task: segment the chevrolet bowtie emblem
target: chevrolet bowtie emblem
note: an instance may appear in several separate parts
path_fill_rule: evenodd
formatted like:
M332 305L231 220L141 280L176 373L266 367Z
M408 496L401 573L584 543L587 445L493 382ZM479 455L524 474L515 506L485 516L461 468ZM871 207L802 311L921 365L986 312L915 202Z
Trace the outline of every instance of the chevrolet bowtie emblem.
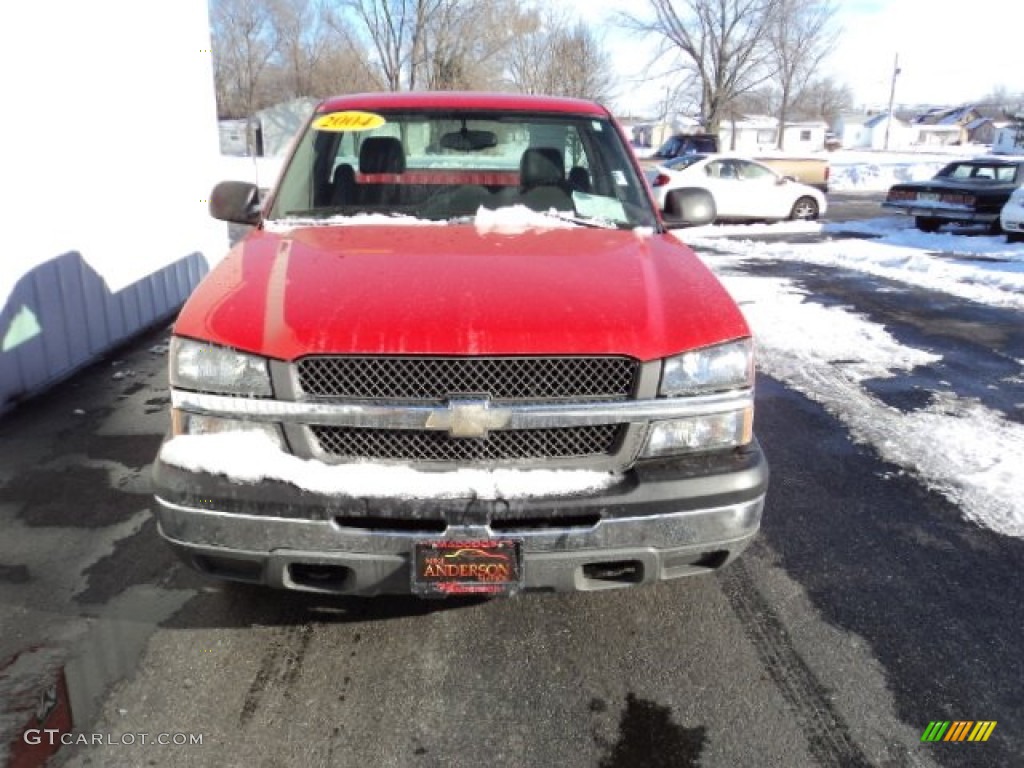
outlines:
M501 429L507 425L511 417L511 412L506 409L491 409L489 400L450 400L447 408L434 410L428 417L425 425L426 429L447 430L453 438L484 438L490 430Z

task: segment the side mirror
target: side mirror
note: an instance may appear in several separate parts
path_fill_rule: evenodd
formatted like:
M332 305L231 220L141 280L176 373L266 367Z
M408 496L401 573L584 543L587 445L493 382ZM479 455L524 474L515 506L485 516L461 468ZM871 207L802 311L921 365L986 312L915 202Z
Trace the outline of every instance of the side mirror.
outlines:
M225 181L217 184L212 191L209 203L209 213L213 218L229 222L247 225L255 225L259 223L261 217L260 198L258 188L253 184L247 182L231 181Z
M781 185L789 183L796 181L795 177L786 175L788 176L784 176L778 177L777 184Z
M666 224L670 226L698 226L712 223L717 216L716 207L712 195L706 190L698 188L673 189L666 194L663 217Z

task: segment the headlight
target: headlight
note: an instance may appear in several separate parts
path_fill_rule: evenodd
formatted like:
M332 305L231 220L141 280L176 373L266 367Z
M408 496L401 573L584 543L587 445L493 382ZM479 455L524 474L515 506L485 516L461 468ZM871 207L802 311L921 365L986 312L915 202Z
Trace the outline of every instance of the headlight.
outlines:
M754 386L753 341L750 338L703 348L665 359L663 369L659 395L666 396L694 395Z
M170 346L170 386L205 392L252 396L270 396L272 392L267 359L202 342L174 337Z
M752 407L736 411L655 422L651 424L642 456L648 458L700 451L707 451L733 448L748 444L752 439Z
M277 448L284 450L284 441L280 427L275 423L251 421L190 413L176 409L172 409L172 435L202 435L217 434L229 432L246 432L263 434L270 439Z

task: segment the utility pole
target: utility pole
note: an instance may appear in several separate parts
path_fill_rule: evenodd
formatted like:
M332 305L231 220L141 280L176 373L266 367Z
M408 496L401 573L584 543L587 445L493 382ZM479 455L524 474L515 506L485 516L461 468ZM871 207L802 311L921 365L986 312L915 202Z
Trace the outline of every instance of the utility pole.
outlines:
M898 61L898 54L895 53L888 107L888 113L884 137L884 150L888 150L889 144L890 129L893 119L893 110L894 96L896 84L896 79L900 72Z

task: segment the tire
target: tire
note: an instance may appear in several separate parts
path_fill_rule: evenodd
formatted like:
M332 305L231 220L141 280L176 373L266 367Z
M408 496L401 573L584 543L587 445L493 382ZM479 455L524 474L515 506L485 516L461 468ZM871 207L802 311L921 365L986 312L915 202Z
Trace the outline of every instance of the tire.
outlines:
M1024 242L1024 233L1014 232L1006 232L1006 239L1008 243L1017 243Z
M819 216L820 211L818 203L815 199L809 196L804 196L797 199L791 210L790 219L795 220L806 220L804 221L816 220Z
M929 217L917 216L915 219L915 225L918 230L929 233L937 231L942 225L943 221L940 219Z

